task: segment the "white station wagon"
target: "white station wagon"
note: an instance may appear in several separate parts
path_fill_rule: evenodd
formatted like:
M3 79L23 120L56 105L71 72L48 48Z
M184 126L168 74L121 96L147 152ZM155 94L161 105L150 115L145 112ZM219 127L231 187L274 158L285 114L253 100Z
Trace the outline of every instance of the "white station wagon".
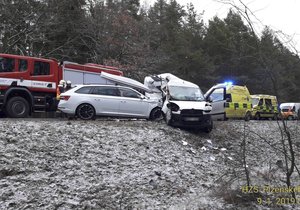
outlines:
M77 116L82 119L87 120L95 118L97 115L102 116L110 116L127 117L144 118L152 120L160 116L161 112L161 109L158 102L150 99L137 91L129 87L113 85L79 85L66 92L61 94L58 109L63 112L69 115L73 116Z

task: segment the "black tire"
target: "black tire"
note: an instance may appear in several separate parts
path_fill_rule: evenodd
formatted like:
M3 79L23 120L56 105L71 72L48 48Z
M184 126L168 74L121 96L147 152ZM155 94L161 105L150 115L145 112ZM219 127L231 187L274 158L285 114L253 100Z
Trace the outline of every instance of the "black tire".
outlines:
M246 121L250 121L250 120L252 117L250 112L248 111L245 115L244 120Z
M260 120L261 119L260 114L261 113L256 113L254 117L255 120Z
M28 117L28 116L30 112L29 104L27 100L21 97L17 96L10 99L6 105L6 113L9 117L16 118L24 118Z
M210 123L207 127L203 129L204 132L209 133L212 131L213 127L213 123L212 119L210 119Z
M280 115L275 113L272 119L275 120L279 120L280 119Z
M89 120L94 119L96 114L95 110L93 106L89 104L82 104L78 106L76 110L76 113L79 118L83 120Z
M293 120L293 116L288 116L287 120L288 119L289 120Z
M162 114L161 108L157 107L153 109L150 114L149 119L150 120L155 120L161 118Z

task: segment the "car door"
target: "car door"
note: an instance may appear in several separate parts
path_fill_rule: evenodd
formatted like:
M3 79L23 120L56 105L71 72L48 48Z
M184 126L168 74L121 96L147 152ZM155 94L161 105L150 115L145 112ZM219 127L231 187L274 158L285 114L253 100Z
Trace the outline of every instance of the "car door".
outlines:
M120 100L121 100L119 91L117 87L103 86L95 86L92 91L90 95L92 103L96 110L96 113L102 115L106 115L110 116L111 115L113 116L118 115L119 109Z
M225 88L216 88L218 89L214 89L211 93L209 93L207 97L209 97L211 101L212 109L212 110L210 113L212 117L213 120L222 120L224 119L225 111L225 101L226 103L225 96Z
M119 88L121 97L120 96L119 114L125 116L127 116L148 117L149 115L149 104L146 98L143 98L143 95L142 95L138 92L129 88L121 87L123 88Z

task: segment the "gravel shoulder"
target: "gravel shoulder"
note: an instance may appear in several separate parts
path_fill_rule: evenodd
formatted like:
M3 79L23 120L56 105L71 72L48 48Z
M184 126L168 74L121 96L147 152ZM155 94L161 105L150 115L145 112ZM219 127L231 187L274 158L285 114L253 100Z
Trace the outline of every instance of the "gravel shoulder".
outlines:
M247 146L247 166L250 171L253 185L262 186L266 184L284 186L280 181L284 176L284 171L278 166L283 157L278 150L272 149L274 146L280 148L280 138L281 134L276 121L251 121L246 124L242 121L216 122L214 130L209 134L178 129L167 126L162 122L152 122L141 120L102 120L88 121L56 119L11 119L1 118L0 125L0 209L152 209L242 209L246 206L255 209L273 209L274 207L282 209L298 208L300 205L258 205L256 200L247 199L239 190L245 183L244 168L241 159L241 141L246 138ZM299 122L291 121L288 126L291 130L298 162L300 142L298 138ZM299 185L299 176L296 172L293 178L294 183Z

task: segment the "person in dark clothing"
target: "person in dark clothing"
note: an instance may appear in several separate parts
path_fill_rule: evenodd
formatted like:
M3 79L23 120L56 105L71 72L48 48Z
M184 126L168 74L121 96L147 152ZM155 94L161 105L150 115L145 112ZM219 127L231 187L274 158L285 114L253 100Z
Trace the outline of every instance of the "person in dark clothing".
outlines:
M71 89L72 88L71 83L71 81L69 79L66 83L65 91L67 91Z

